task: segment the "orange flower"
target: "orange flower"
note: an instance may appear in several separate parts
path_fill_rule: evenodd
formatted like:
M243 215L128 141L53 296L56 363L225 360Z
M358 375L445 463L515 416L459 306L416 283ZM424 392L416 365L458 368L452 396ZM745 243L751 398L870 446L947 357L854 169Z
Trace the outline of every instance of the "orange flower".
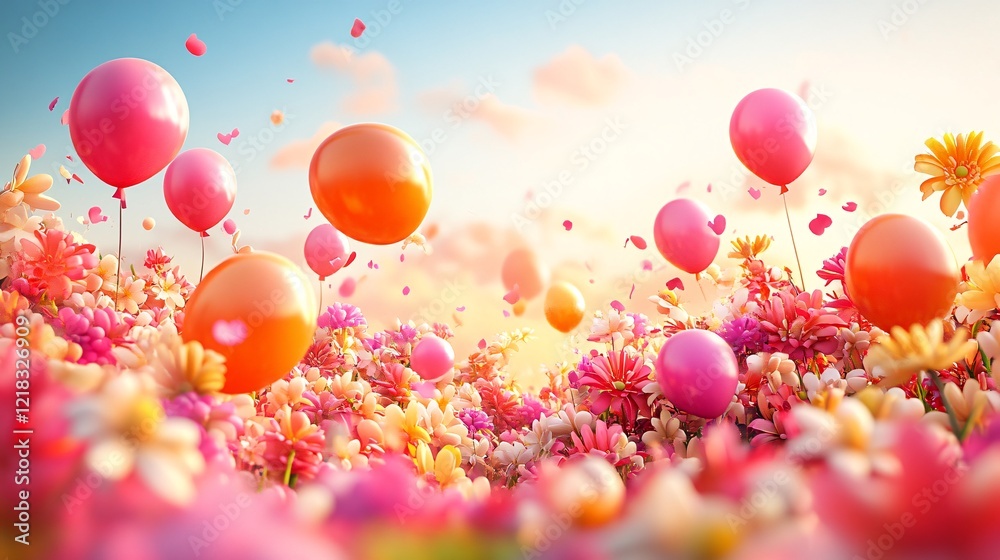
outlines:
M957 139L950 133L944 135L944 144L933 138L928 139L925 143L930 150L931 154L920 154L915 157L914 170L933 176L919 185L925 201L936 191L943 191L939 207L946 216L953 216L963 202L967 206L972 195L986 177L1000 172L1000 148L989 141L981 145L982 133L971 132L967 139L964 134L959 134Z

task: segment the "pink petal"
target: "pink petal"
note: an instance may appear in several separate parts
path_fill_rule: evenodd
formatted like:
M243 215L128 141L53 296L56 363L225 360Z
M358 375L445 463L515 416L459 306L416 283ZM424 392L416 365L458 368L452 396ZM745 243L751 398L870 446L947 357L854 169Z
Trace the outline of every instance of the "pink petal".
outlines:
M520 298L519 289L518 285L515 284L513 288L509 292L503 296L504 301L511 305L515 305Z
M570 231L572 229L573 225L572 221L566 219L563 223L563 227L564 227L566 231Z
M304 219L306 219L306 220L310 218L312 213L312 207L311 207L306 211L308 212L304 215Z
M38 160L43 156L46 151L46 147L44 144L40 144L30 150L29 150L28 154L31 156L32 160Z
M610 308L611 307L619 312L624 312L625 308L623 304L617 300L613 300L610 304Z
M754 200L758 200L759 199L761 195L761 191L758 189L751 187L747 190L750 195Z
M824 196L827 192L827 190L822 188L818 191L819 196Z
M248 337L248 327L241 319L236 319L231 321L220 320L216 321L213 325L212 331L214 339L219 343L225 346L235 346L243 342Z
M49 112L53 111L59 100L59 97L57 96L49 103L48 108Z
M856 203L852 201L851 202L847 202L843 207L842 205L842 209L848 212L854 212L857 208L857 203ZM958 218L961 219L961 217Z
M366 28L365 24L359 19L355 19L354 23L350 32L351 36L354 38L360 37Z
M406 296L410 293L410 289L409 286L404 286L402 293L405 297Z
M714 217L716 218L708 223L709 228L718 235L722 235L726 228L726 218L721 214Z
M223 223L223 229L226 233L230 235L234 234L237 228L234 220L230 219L226 219Z
M647 247L647 243L642 237L635 235L629 237L634 246L641 250L645 250Z
M684 285L682 281L678 276L666 282L666 287L671 290L685 290Z
M204 55L207 50L207 48L204 42L197 38L196 34L192 34L186 39L185 46L189 53L197 57Z
M818 236L823 234L826 229L832 224L832 219L828 216L824 214L819 214L810 222L809 227L811 232Z

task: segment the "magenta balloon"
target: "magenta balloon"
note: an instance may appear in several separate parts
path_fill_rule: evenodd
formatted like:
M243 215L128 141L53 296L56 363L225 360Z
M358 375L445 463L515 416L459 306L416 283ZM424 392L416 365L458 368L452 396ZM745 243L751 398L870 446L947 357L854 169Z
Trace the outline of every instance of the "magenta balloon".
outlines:
M455 360L454 351L451 345L445 340L433 335L426 335L417 342L412 351L410 359L410 367L415 372L425 381L436 382L442 379L453 369Z
M161 67L146 60L124 57L104 63L90 71L81 81L74 92L70 103L68 123L72 142L77 153L88 169L104 182L118 188L126 188L147 180L167 166L179 152L186 138L189 125L189 110L184 94L175 79Z
M720 336L710 331L695 329L680 331L669 338L659 352L656 365L656 379L665 397L678 409L702 418L715 418L724 414L732 400L738 384L738 367L737 360L731 348Z
M186 226L197 232L204 232L221 222L233 207L236 194L236 177L233 168L225 158L216 152L206 148L196 148L182 153L168 166L164 178L164 196L168 207L174 216Z
M313 229L306 238L304 252L308 266L323 280L327 277L332 275L345 265L350 255L349 240L346 235L335 229L330 223L324 223Z
M720 237L708 225L713 219L707 206L695 200L680 198L667 203L658 213L653 228L655 243L662 256L675 266L691 274L696 274L705 270L715 258L720 246Z
M812 162L817 136L817 129L813 113L803 100L792 94L779 89L762 89L750 93L740 101L733 113L730 125L730 139L736 155L749 170L768 183L784 187L799 177Z

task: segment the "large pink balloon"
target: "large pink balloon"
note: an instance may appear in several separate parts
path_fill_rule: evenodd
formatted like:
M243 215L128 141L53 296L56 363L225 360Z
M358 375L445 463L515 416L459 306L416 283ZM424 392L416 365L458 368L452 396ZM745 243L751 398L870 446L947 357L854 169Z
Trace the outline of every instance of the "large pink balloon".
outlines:
M78 155L90 171L107 184L122 189L145 181L163 169L179 152L186 138L189 125L189 110L184 94L175 79L161 67L146 60L124 57L104 63L90 71L81 81L74 92L69 107L69 127L72 142Z
M415 372L425 381L436 382L442 379L453 369L455 360L454 351L451 345L445 340L433 335L426 335L417 342L412 351L410 359L410 367Z
M754 91L742 99L734 111L730 125L730 137L733 148L740 161L753 173L768 183L782 187L782 192L786 191L786 186L800 176L812 161L817 137L817 130L813 113L802 99L783 90L770 88Z
M221 222L233 207L236 193L236 178L234 170L227 160L215 151L205 148L197 148L183 152L168 166L164 178L164 196L168 207L175 217L191 230L203 233Z
M322 280L332 275L347 264L350 255L349 240L346 235L336 229L330 223L324 223L314 228L307 236L304 247L304 253L308 265Z
M665 397L680 410L702 418L715 418L723 415L731 402L738 384L738 363L732 349L720 336L710 331L696 329L680 331L669 338L659 352L656 365L656 379Z
M680 198L667 203L656 216L653 230L655 243L662 256L675 266L691 274L697 274L705 270L716 257L720 244L720 236L713 231L709 225L713 218L705 205L695 200Z

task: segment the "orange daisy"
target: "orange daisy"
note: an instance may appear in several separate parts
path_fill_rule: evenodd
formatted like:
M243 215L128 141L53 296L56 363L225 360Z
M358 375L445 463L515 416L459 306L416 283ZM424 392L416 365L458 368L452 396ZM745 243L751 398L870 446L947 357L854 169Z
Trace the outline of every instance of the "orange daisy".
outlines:
M939 206L946 216L953 216L963 202L967 206L972 195L986 177L1000 172L1000 148L991 142L982 143L982 132L971 132L967 139L964 134L958 134L957 139L950 133L945 134L943 144L933 137L924 142L930 150L931 154L920 154L915 157L914 170L933 176L921 184L922 200L926 200L936 191L943 191Z

